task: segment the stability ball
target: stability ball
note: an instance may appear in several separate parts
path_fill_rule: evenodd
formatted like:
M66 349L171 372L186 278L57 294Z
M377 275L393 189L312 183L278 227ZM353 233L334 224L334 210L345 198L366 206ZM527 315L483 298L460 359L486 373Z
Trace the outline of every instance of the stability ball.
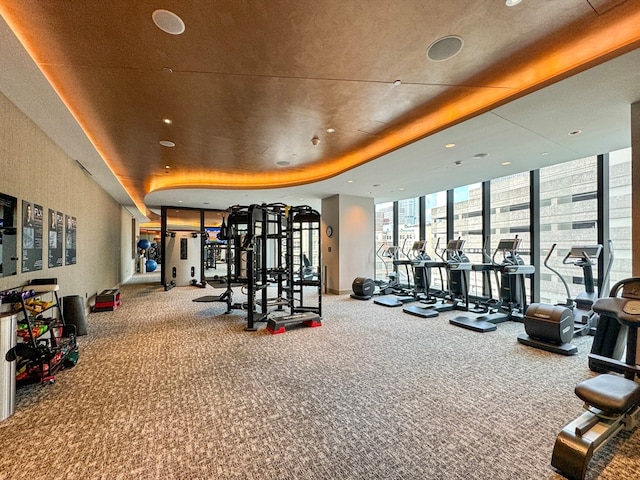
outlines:
M150 241L147 239L140 239L137 244L138 248L145 250L147 250L150 246Z
M146 272L151 272L155 271L157 267L157 262L154 260L150 259L146 261Z

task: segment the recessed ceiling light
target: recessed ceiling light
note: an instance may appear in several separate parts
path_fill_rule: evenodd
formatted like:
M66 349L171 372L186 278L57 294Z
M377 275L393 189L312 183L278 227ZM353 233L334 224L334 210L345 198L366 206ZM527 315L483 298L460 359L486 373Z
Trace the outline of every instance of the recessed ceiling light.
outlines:
M283 160L279 161L278 161L275 163L279 166L289 166L290 164L290 162Z
M583 132L580 130L575 130L570 132L569 131L568 135L572 136L581 134Z
M170 165L165 165L165 169L170 169Z
M375 187L379 187L382 185L380 184L374 184L371 186Z
M348 183L353 183L353 180L348 180Z
M168 125L172 124L172 120L168 118L164 118L163 117L162 122Z
M542 156L546 156L550 154L547 152L542 152L541 154Z
M162 140L158 142L163 146L165 147L169 147L170 148L175 147L175 143L171 141L167 140Z
M164 9L157 9L152 14L153 21L158 28L167 33L174 35L182 34L185 30L185 25L183 21L179 16L172 12Z
M506 166L511 164L511 162L509 161L505 161L501 163L501 165Z
M393 82L394 87L395 86L400 86L402 83L402 81L398 79Z
M178 203L183 203L183 201L182 200L178 200Z
M473 156L474 159L480 159L485 158L490 155L487 153L478 153Z
M506 0L505 4L506 4L507 7L511 7L516 5L520 3L521 3L522 0Z
M335 128L330 128L332 127L326 129L327 134L328 133L334 133L336 131Z
M447 143L446 145L445 143L445 148L453 148L457 145L454 143Z
M211 203L209 202L203 202L203 205L208 205Z
M464 163L460 160L458 160L454 162L455 166L460 166Z
M404 187L399 187L399 191L404 191Z
M173 73L173 70L169 67L163 67L162 71L163 70L166 73Z

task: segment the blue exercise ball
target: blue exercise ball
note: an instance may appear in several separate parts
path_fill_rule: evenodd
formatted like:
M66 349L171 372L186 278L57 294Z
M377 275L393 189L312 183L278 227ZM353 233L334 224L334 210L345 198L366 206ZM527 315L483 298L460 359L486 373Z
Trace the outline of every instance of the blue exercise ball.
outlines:
M154 260L149 259L149 260L146 261L146 271L148 272L152 272L156 270L157 266L157 262Z
M146 250L150 247L150 241L147 239L140 239L137 244L138 248Z

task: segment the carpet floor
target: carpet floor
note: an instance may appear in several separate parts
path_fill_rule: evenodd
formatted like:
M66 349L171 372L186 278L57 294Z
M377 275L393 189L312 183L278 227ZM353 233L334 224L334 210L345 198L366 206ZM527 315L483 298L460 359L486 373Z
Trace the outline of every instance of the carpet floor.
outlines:
M342 296L323 296L323 325L318 328L291 328L282 335L270 335L261 322L257 332L244 332L246 314L240 311L225 315L225 304L192 302L201 295L222 293L214 288L178 287L168 291L139 277L121 287L123 306L112 312L91 313L87 319L89 334L79 338L80 358L76 367L59 373L54 384L28 386L18 389L15 415L0 423L0 479L306 479L461 479L562 479L549 465L553 444L560 429L582 411L582 404L572 392L576 383L593 375L586 366L591 337L576 338L579 355L564 357L520 345L515 341L524 325L511 322L498 325L498 331L482 334L455 327L447 323L453 312L426 320L403 313L401 308L388 308ZM595 454L586 479L616 480L640 478L640 431L621 435Z

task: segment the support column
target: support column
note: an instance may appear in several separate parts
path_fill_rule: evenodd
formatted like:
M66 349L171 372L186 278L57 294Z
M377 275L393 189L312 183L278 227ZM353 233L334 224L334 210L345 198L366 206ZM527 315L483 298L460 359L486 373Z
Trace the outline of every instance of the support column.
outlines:
M372 198L341 195L335 195L322 200L322 263L325 293L346 294L352 291L353 280L357 277L365 277L374 278L375 270L375 206ZM326 227L331 227L329 232Z
M631 161L632 209L631 221L632 235L631 253L632 261L632 276L640 276L640 101L631 105ZM640 343L637 350L636 358L640 358Z

